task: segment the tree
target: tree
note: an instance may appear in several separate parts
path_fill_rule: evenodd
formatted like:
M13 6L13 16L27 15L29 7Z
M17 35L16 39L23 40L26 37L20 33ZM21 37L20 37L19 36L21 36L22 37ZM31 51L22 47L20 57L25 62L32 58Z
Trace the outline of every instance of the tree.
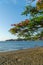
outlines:
M39 34L38 31L40 28L43 28L43 6L42 5L43 5L43 0L38 0L35 7L30 4L26 6L24 12L22 12L22 15L25 15L28 16L28 14L30 14L30 19L26 19L25 21L22 21L21 23L18 23L18 24L12 24L12 26L15 26L14 27L10 29L10 31L12 34L17 34L18 37L21 37L25 39L29 40L36 36L36 35L37 34L37 37L38 37L38 34ZM34 0L31 0L31 4ZM35 33L37 33L35 34ZM41 32L40 32L41 33ZM35 35L34 35L35 34Z

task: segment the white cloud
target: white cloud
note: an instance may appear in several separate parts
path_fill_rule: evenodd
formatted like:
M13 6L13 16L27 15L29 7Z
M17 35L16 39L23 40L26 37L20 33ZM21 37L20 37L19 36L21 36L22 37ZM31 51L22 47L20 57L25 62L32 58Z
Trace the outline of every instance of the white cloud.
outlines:
M2 3L6 4L10 4L12 2L14 4L18 3L17 2L16 0L0 0L0 4L4 4Z

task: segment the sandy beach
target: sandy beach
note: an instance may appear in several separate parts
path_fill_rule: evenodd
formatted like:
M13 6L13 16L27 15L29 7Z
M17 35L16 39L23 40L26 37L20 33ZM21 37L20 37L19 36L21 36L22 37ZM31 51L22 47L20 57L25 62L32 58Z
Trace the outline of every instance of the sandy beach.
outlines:
M22 50L14 51L4 52L0 52L0 65L43 65L43 47L38 47L40 48L34 48Z

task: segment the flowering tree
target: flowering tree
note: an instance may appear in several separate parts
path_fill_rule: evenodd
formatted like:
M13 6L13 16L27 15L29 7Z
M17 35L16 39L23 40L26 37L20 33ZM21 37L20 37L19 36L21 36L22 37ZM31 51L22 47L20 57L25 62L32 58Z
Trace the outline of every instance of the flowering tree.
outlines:
M12 24L11 26L14 26L13 28L10 29L10 31L12 34L17 34L18 37L21 37L27 39L27 40L35 38L35 36L37 36L37 38L39 38L39 36L38 36L39 34L38 31L40 28L43 28L43 0L38 0L35 7L30 4L26 6L24 12L22 12L22 15L26 15L27 16L28 14L30 14L30 19L27 19L23 21L21 23L18 23L18 24ZM42 32L43 32L43 30L40 32L40 36L42 36L43 37L43 33ZM34 0L30 0L31 1L31 4ZM35 33L37 33L35 34ZM42 34L41 34L42 33ZM34 35L35 34L35 35ZM36 35L37 34L37 35Z

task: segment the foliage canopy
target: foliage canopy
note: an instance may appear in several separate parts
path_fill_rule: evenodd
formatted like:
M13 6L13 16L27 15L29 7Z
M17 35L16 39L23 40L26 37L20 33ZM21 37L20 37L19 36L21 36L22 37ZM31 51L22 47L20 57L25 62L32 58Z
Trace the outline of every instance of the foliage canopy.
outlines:
M13 34L17 34L18 37L21 37L28 40L32 39L33 41L34 39L40 39L41 38L42 39L43 38L43 0L39 0L36 2L36 6L35 7L30 4L30 5L28 5L25 8L24 12L22 12L22 15L25 15L28 16L28 14L30 14L30 19L26 19L27 20L21 21L21 23L18 23L18 24L12 24L13 27L9 31ZM31 3L35 0L31 0L32 2ZM42 31L40 29L42 28ZM40 30L40 31L39 31Z

